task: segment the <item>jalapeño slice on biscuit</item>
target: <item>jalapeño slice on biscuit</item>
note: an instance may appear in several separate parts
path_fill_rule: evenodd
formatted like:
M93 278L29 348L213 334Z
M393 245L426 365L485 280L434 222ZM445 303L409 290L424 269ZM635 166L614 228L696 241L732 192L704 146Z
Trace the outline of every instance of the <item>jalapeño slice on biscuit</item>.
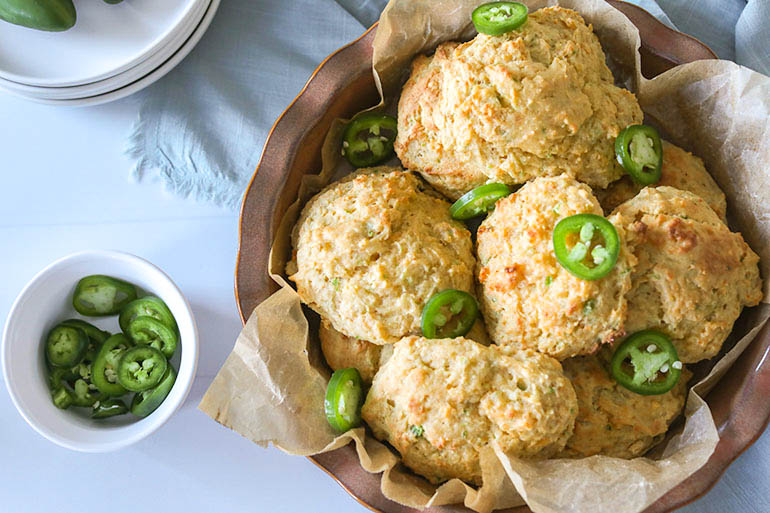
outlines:
M607 275L612 269L617 261L620 246L618 233L614 226L603 217L593 214L578 214L564 218L558 222L553 232L553 242L555 255L560 264L573 275L584 280L597 280Z
M674 387L680 378L683 363L679 360L675 347L667 336L655 330L645 330L636 333L626 339L616 350L611 360L611 372L616 381L624 387L640 395L656 395L666 393Z
M484 34L494 36L500 35L516 29L526 22L528 14L528 8L523 4L518 2L499 1L482 4L472 12L472 20L477 31Z
M371 112L367 112L358 115L349 122L344 132L342 154L352 165L358 168L371 166L383 162L392 156L394 152L394 144L397 133L397 120L392 116Z
M509 195L511 192L507 185L500 183L491 183L477 187L460 197L450 208L450 214L454 219L461 220L467 220L492 210L497 200Z
M615 152L619 163L634 181L642 185L650 185L658 182L661 178L662 160L663 153L661 140L657 131L654 127L646 125L631 125L622 130L615 141Z
M326 418L332 428L339 432L344 432L360 425L362 421L361 414L361 408L364 398L362 381L359 372L354 368L347 368L334 371L328 384L324 402Z
M429 339L442 338L454 338L463 336L469 332L478 317L478 305L475 298L466 292L452 289L447 289L431 297L423 309L421 326L424 337Z

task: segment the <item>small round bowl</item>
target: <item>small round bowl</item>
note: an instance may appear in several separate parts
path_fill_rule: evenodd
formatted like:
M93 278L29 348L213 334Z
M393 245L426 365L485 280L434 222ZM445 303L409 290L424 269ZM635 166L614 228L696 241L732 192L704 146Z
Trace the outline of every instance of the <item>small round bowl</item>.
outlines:
M42 270L29 282L16 299L9 313L2 340L2 368L5 381L14 405L28 424L47 439L66 448L86 452L105 452L120 449L141 440L162 426L184 402L191 388L196 372L198 357L198 331L190 306L175 283L160 269L144 259L125 253L109 251L85 251L59 259ZM110 275L135 284L141 293L156 295L166 303L177 321L180 334L180 348L170 361L179 372L176 381L169 395L153 413L142 419L129 414L100 420L88 419L87 410L79 408L60 410L53 405L46 378L47 372L42 340L58 322L71 318L81 318L112 333L119 332L116 316L93 318L82 317L72 308L71 299L75 286L81 278L93 274Z

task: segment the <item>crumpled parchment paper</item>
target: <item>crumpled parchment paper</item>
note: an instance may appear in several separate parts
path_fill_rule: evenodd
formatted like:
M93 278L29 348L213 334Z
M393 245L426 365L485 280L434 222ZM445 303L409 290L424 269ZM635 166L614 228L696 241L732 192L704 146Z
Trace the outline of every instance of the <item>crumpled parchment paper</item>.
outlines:
M647 457L627 460L598 456L577 460L524 461L507 455L493 444L481 451L484 487L476 489L456 479L437 487L403 468L396 453L358 428L338 437L326 423L322 405L329 374L299 299L282 274L290 252L289 234L303 204L329 181L352 170L339 157L341 122L331 128L323 149L323 168L319 175L306 176L297 201L285 213L272 247L268 271L282 288L258 306L250 316L231 353L198 407L222 424L261 445L271 443L290 454L311 455L332 450L354 442L363 469L375 473L382 472L381 489L386 498L417 508L459 503L481 513L525 503L535 512L577 512L612 513L641 511L706 463L718 441L718 434L704 396L734 362L770 316L768 304L746 310L709 372L690 391L685 410L685 422ZM576 10L593 26L619 82L634 90L646 115L668 134L668 139L700 156L726 194L732 230L739 230L759 256L767 302L770 266L770 144L770 78L727 61L708 60L682 65L649 81L640 75L639 32L625 16L601 0L526 1L531 10L556 4ZM440 41L467 40L475 35L469 15L480 0L392 0L383 12L374 43L374 73L386 104L393 108L414 55L432 52Z

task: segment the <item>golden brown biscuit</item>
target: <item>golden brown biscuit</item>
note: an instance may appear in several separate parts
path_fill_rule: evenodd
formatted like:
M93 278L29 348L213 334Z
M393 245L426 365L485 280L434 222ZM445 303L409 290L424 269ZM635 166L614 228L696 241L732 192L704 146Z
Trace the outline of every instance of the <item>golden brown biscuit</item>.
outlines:
M433 295L445 289L456 289L473 293L473 275L475 263L470 233L464 224L449 217L449 204L415 175L396 168L381 167L357 172L327 187L306 204L292 234L293 260L286 265L289 279L295 282L300 298L345 335L378 344L392 343L409 334L419 334L422 308Z
M617 383L608 373L598 356L583 356L562 361L565 375L570 379L576 392L579 409L574 431L560 457L576 458L592 456L597 454L628 459L640 456L662 439L671 423L681 412L685 402L687 390L687 382L692 374L685 368L677 385L665 394L650 396L639 395L626 389Z
M726 223L726 200L724 194L706 169L701 159L666 141L663 141L663 160L660 181L654 186L668 186L691 192L704 199L717 214L722 221ZM625 176L611 185L606 189L595 189L594 192L606 213L610 213L620 204L634 197L644 187L634 182L629 176Z
M333 328L328 321L322 319L319 331L319 337L323 354L328 364L333 370L337 370L352 367L357 369L364 383L370 383L379 368L381 353L384 346L373 344L369 342L344 335Z
M649 328L658 329L671 337L681 361L691 363L716 356L744 306L754 306L763 298L758 267L759 258L744 241L740 234L731 232L704 200L690 192L664 186L643 189L637 196L619 206L609 219L616 225L623 227L627 235L628 249L639 260L631 275L632 287L627 295L628 305L626 331L630 333Z
M347 336L335 330L327 320L322 319L319 330L319 335L322 351L327 363L333 370L337 370L352 367L357 369L364 383L370 384L381 363L383 349L391 346L376 345L366 341ZM486 346L490 343L483 321L479 318L465 337Z
M603 344L622 336L626 307L625 295L630 288L630 269L633 263L625 246L622 229L618 230L621 241L620 254L617 263L609 275L598 280L588 281L575 277L559 264L553 252L552 233L557 222L563 218L580 213L602 214L601 208L588 187L565 175L554 177L544 177L533 180L511 195L498 201L495 209L482 223L477 234L479 297L490 337L495 343L536 350L559 359L590 353Z
M405 464L435 484L454 477L476 484L481 484L479 451L493 439L507 452L523 458L547 458L561 450L572 432L577 406L574 390L555 359L533 352L506 354L495 345L487 347L463 338L430 340L419 337L408 337L393 345L393 354L377 373L362 410L362 415L378 439L387 441L399 451Z
M411 75L403 89L398 108L398 133L395 149L405 168L421 172L427 181L452 199L486 182L523 183L535 177L569 173L590 185L603 188L620 177L623 171L615 160L614 139L624 127L642 122L642 112L633 93L615 86L598 39L579 14L569 9L550 7L530 13L528 21L520 28L500 36L479 35L467 43L446 43L439 45L433 57L419 56L413 62Z

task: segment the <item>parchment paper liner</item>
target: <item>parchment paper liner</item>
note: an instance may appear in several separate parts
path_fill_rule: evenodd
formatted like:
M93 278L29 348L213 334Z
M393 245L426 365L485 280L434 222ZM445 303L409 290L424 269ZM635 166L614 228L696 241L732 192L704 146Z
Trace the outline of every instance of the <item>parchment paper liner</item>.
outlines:
M228 358L198 407L222 424L263 446L270 442L290 454L310 455L333 450L353 441L363 468L370 472L383 472L380 489L387 498L415 508L462 502L479 513L526 503L536 512L592 511L597 513L642 510L705 464L717 444L718 432L703 398L751 341L770 315L768 304L745 311L724 348L732 348L721 357L699 367L713 367L689 392L683 427L644 458L624 460L599 456L577 460L525 461L510 457L493 444L481 451L484 486L477 490L456 479L437 487L404 469L395 453L359 428L337 437L325 420L321 407L329 374L297 295L282 276L290 248L289 234L303 204L329 181L351 170L339 157L341 122L332 127L323 147L323 168L319 175L306 176L300 188L298 200L285 212L270 254L269 272L282 288L254 309ZM701 157L727 196L731 223L760 255L763 278L770 272L770 175L764 172L770 163L770 147L766 143L770 134L770 78L727 61L701 61L683 65L648 81L640 73L638 30L621 13L600 0L526 1L531 10L547 5L560 5L577 10L594 27L618 80L636 93L644 111L668 135L668 139ZM381 17L374 44L374 75L392 109L414 54L431 52L440 41L468 39L474 35L469 14L480 0L391 0ZM764 292L768 296L768 280L764 280Z

